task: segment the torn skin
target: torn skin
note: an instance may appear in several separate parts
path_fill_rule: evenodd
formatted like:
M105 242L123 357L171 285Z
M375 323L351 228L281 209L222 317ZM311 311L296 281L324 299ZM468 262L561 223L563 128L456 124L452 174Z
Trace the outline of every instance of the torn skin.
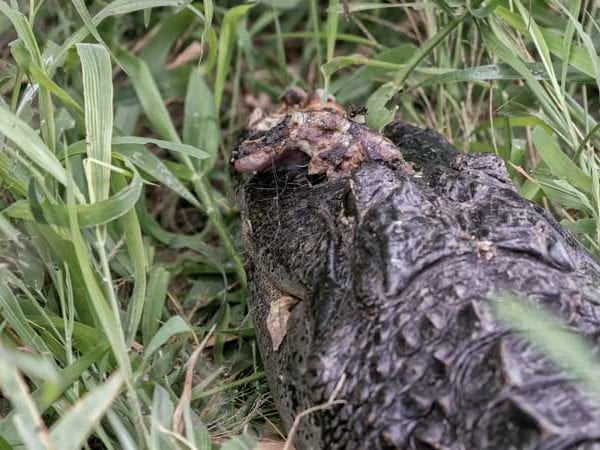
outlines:
M256 173L265 171L276 165L289 165L308 164L308 174L324 174L330 178L345 176L365 161L394 161L403 163L402 155L396 146L388 139L364 125L349 118L344 108L331 97L322 102L322 91L318 90L310 96L298 88L292 88L283 95L282 102L274 112L268 113L262 110L255 110L250 117L248 127L249 137L240 143L232 162L236 171L244 173Z

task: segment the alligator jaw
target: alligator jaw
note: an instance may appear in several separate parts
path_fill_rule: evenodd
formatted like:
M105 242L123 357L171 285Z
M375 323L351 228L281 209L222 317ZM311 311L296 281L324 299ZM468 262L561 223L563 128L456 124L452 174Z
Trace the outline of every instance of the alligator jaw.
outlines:
M249 137L240 143L232 161L236 171L246 173L262 172L275 166L302 165L308 159L308 174L324 174L333 178L347 175L365 161L386 161L403 163L401 153L391 141L363 125L348 118L344 108L331 97L322 102L322 91L316 91L312 96L297 88L293 88L283 95L282 102L274 112L268 113L262 110L257 110L251 115L248 127ZM307 156L301 157L300 152Z

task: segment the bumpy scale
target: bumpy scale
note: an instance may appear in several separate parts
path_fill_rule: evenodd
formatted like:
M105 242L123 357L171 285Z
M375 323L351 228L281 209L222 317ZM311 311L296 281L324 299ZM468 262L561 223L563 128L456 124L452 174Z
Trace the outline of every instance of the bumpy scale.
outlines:
M462 154L436 133L397 122L387 128L384 136L352 121L332 98L325 102L296 90L285 95L283 105L272 115L256 113L247 136L239 145L233 165L238 171L254 173L241 188L245 244L249 270L251 311L265 368L278 410L289 428L300 411L327 402L337 388L338 403L302 418L295 442L297 449L600 449L600 412L583 390L536 349L496 319L490 301L495 294L511 290L559 316L566 325L598 346L600 268L594 259L542 209L519 196L499 158L488 154Z

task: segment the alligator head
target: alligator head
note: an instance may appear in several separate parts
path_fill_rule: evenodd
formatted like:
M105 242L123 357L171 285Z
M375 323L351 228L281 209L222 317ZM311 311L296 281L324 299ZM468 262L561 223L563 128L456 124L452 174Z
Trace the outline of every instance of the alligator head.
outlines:
M360 123L347 117L345 110L331 97L324 98L323 91L316 91L312 96L297 88L293 88L286 92L279 107L272 113L257 109L251 115L247 130L249 134L238 146L233 162L234 167L238 172L255 173L262 172L275 166L307 164L308 174L325 174L330 178L346 175L366 161L401 161L402 157L393 143L379 133L375 133Z
M250 173L241 190L243 237L248 262L250 307L265 368L278 410L288 428L302 411L326 404L301 420L295 445L301 449L491 449L578 448L600 442L600 415L581 390L533 347L496 320L489 302L494 293L509 289L558 314L574 331L595 336L599 329L600 309L596 303L600 270L596 262L547 213L519 196L502 163L495 155L461 154L437 133L396 122L381 135L352 120L334 100L291 90L275 113L257 112L252 117L247 135L236 150L233 165L239 172Z

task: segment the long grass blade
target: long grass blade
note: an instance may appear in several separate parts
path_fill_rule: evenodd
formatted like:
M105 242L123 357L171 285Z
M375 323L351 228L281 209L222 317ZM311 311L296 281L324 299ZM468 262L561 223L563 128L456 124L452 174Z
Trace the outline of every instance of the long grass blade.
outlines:
M94 427L112 405L115 399L121 391L125 381L123 376L120 372L116 372L105 382L87 394L67 411L53 427L50 431L50 436L56 448L63 450L78 450L85 441L88 436L94 431Z
M33 60L35 65L43 70L44 66L44 61L30 24L26 17L18 11L9 7L4 0L0 0L0 12L10 20L19 37L23 42ZM50 94L46 88L42 87L39 94L40 118L43 138L51 152L54 153L56 142L56 135L53 106Z
M79 225L85 228L94 227L106 224L122 216L135 207L136 203L142 194L143 181L137 170L131 167L133 174L130 184L106 199L92 204L78 205L74 208L78 218ZM52 204L45 201L38 204L41 214L37 218L32 210L35 199L27 201L16 201L3 211L8 217L29 220L36 220L41 223L48 223L64 227L69 227L69 221L68 217L69 207L61 204Z
M128 348L135 340L142 316L143 311L146 301L146 293L147 277L146 279L147 265L146 254L140 225L137 214L134 208L132 208L120 218L120 224L124 232L124 238L133 272L134 283L132 292L127 309L125 330L126 344ZM115 175L113 182L117 189L122 189L126 184L123 176Z
M207 159L201 163L201 167L204 172L211 170L217 158L221 134L216 110L214 97L204 77L197 70L193 70L190 75L186 92L183 131L183 140L185 143L198 148L202 148L206 155Z
M230 69L230 65L238 27L242 19L254 5L248 4L246 5L240 5L229 9L226 13L221 26L221 33L219 37L218 55L215 84L214 90L216 109L219 110L221 106L222 98L226 80Z
M14 143L29 159L34 164L56 179L61 184L66 185L67 180L66 171L53 153L32 128L28 125L16 115L3 106L0 106L0 134L4 136Z
M14 409L13 420L16 429L27 448L33 450L51 450L55 448L33 399L30 394L26 384L22 377L4 349L0 348L0 383L4 395L9 398Z
M598 375L600 364L592 358L593 352L589 344L579 336L570 332L547 312L532 306L526 302L513 296L506 295L497 299L495 306L501 318L505 320L508 325L514 327L528 339L534 343L559 366L579 380L600 400L600 382Z
M171 275L164 267L158 266L153 269L149 275L148 295L146 307L144 310L142 321L142 332L144 345L148 346L152 338L156 333L159 327L159 322L163 312L164 304Z
M101 343L78 359L68 367L59 372L57 377L52 378L45 381L32 393L31 397L38 410L43 413L62 397L65 391L70 388L75 381L93 364L98 362L103 355L107 352L108 348L107 343ZM8 439L10 444L14 446L21 443L15 439L17 435L14 426L13 419L16 414L16 410L13 410L5 417L0 420L0 435Z
M77 50L82 63L84 96L85 100L85 117L87 152L88 157L105 164L90 164L89 168L88 189L91 203L104 200L109 197L110 185L110 170L108 166L111 162L111 148L113 121L113 92L110 56L103 46L96 44L77 44Z
M543 128L535 127L533 134L533 140L540 155L555 176L566 179L576 187L588 193L591 189L591 178L568 158L561 149L556 141Z
M176 7L180 5L181 0L116 0L109 3L99 12L92 18L93 25L97 27L101 23L106 19L110 17L124 15L133 12L147 9L163 7ZM89 32L88 28L84 26L67 38L58 51L55 60L48 65L48 72L51 76L59 66L63 63L65 55L71 47L82 41L88 36Z

